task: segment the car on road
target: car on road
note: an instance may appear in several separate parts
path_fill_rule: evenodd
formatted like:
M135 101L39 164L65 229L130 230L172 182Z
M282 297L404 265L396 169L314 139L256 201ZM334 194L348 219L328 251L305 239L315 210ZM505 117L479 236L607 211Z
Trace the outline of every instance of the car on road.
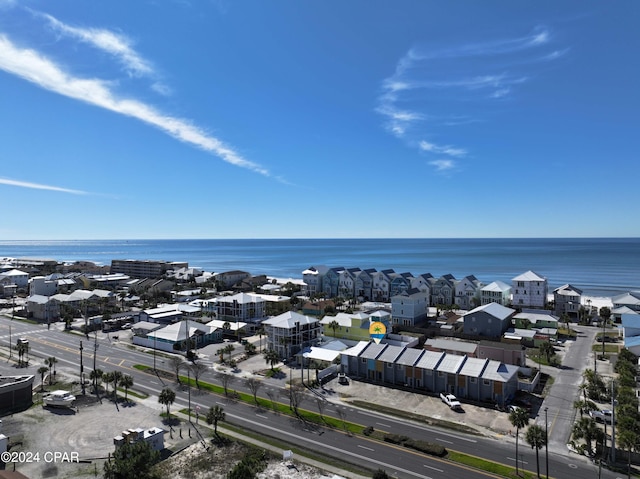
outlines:
M613 412L610 410L591 410L588 414L598 422L606 423L608 424L612 424L613 418Z

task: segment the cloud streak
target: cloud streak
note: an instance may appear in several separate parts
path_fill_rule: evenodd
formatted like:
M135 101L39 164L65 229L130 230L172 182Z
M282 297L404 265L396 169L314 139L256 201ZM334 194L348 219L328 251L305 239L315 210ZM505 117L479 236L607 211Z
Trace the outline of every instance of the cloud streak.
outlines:
M68 73L64 69L35 50L17 47L4 35L0 34L0 69L17 76L46 90L108 110L126 116L133 118L155 127L177 140L186 143L213 154L229 164L250 170L266 177L271 177L270 171L260 165L244 158L240 154L217 138L211 136L188 120L167 115L149 105L134 99L121 98L112 91L109 83L98 79L88 79L76 77Z
M119 60L130 74L137 76L150 75L155 73L150 63L139 55L131 46L131 40L124 35L115 33L109 30L93 28L81 28L72 26L64 23L49 14L32 11L33 13L46 19L54 30L59 33L76 39L88 44L113 56Z
M24 188L44 190L53 191L72 194L77 195L86 195L90 193L84 191L65 188L54 186L22 181L5 178L0 178L0 184Z
M381 90L375 110L383 117L383 126L391 134L428 157L438 156L428 163L440 172L455 169L457 160L469 156L468 149L450 144L456 142L437 143L427 138L450 136L455 128L448 128L445 132L441 127L457 127L479 121L476 117L478 111L486 111L498 102L503 103L516 94L520 87L535 77L530 71L536 63L553 61L565 55L569 49L551 49L552 35L548 29L539 27L527 35L452 46L438 49L429 49L415 46L407 51L398 61L393 74L382 81Z

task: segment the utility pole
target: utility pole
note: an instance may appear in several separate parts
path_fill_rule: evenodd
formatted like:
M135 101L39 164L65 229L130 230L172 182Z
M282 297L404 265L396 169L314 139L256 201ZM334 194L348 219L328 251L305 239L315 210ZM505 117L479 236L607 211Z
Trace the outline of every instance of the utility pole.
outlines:
M545 417L545 453L546 475L546 479L549 479L549 470L548 449L548 407L544 407Z
M615 438L615 382L612 377L611 384L611 408L612 414L611 418L612 422L611 444L610 455L610 460L611 464L615 464L616 459Z
M9 359L13 358L12 357L12 351L13 347L12 342L12 323L14 318L15 312L15 295L13 295L12 298L12 314L9 327Z
M81 339L79 348L80 352L80 378L82 391L82 395L85 395L85 384L84 379L83 358L83 343Z
M97 334L94 338L94 349L93 360L94 380L94 388L97 392L97 377L95 376L96 366L96 360L98 347L97 338Z

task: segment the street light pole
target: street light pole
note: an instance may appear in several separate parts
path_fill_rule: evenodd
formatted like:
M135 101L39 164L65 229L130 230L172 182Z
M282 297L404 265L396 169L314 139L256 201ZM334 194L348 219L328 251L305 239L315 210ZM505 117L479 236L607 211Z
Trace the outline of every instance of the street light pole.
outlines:
M12 296L12 314L9 327L9 359L13 358L12 357L12 323L14 318L15 312L15 296L16 295Z
M93 365L94 375L94 388L96 392L97 390L97 376L95 375L96 367L96 359L98 347L97 339L97 335L94 339L95 339L94 344Z
M549 470L548 449L548 407L544 407L545 417L545 452L546 474L546 479L550 478L549 477Z
M82 392L83 395L85 395L85 385L84 381L83 362L83 344L81 339L79 348L80 352L80 377Z

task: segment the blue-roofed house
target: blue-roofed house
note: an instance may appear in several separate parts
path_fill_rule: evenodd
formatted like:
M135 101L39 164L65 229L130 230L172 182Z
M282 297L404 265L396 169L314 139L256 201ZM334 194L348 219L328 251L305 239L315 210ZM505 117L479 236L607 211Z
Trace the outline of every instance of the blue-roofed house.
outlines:
M624 339L624 347L637 356L640 356L640 315L636 314L623 314L621 319Z
M511 325L512 316L517 312L515 310L501 305L497 303L491 303L489 304L480 306L463 315L463 332L466 334L499 338Z

